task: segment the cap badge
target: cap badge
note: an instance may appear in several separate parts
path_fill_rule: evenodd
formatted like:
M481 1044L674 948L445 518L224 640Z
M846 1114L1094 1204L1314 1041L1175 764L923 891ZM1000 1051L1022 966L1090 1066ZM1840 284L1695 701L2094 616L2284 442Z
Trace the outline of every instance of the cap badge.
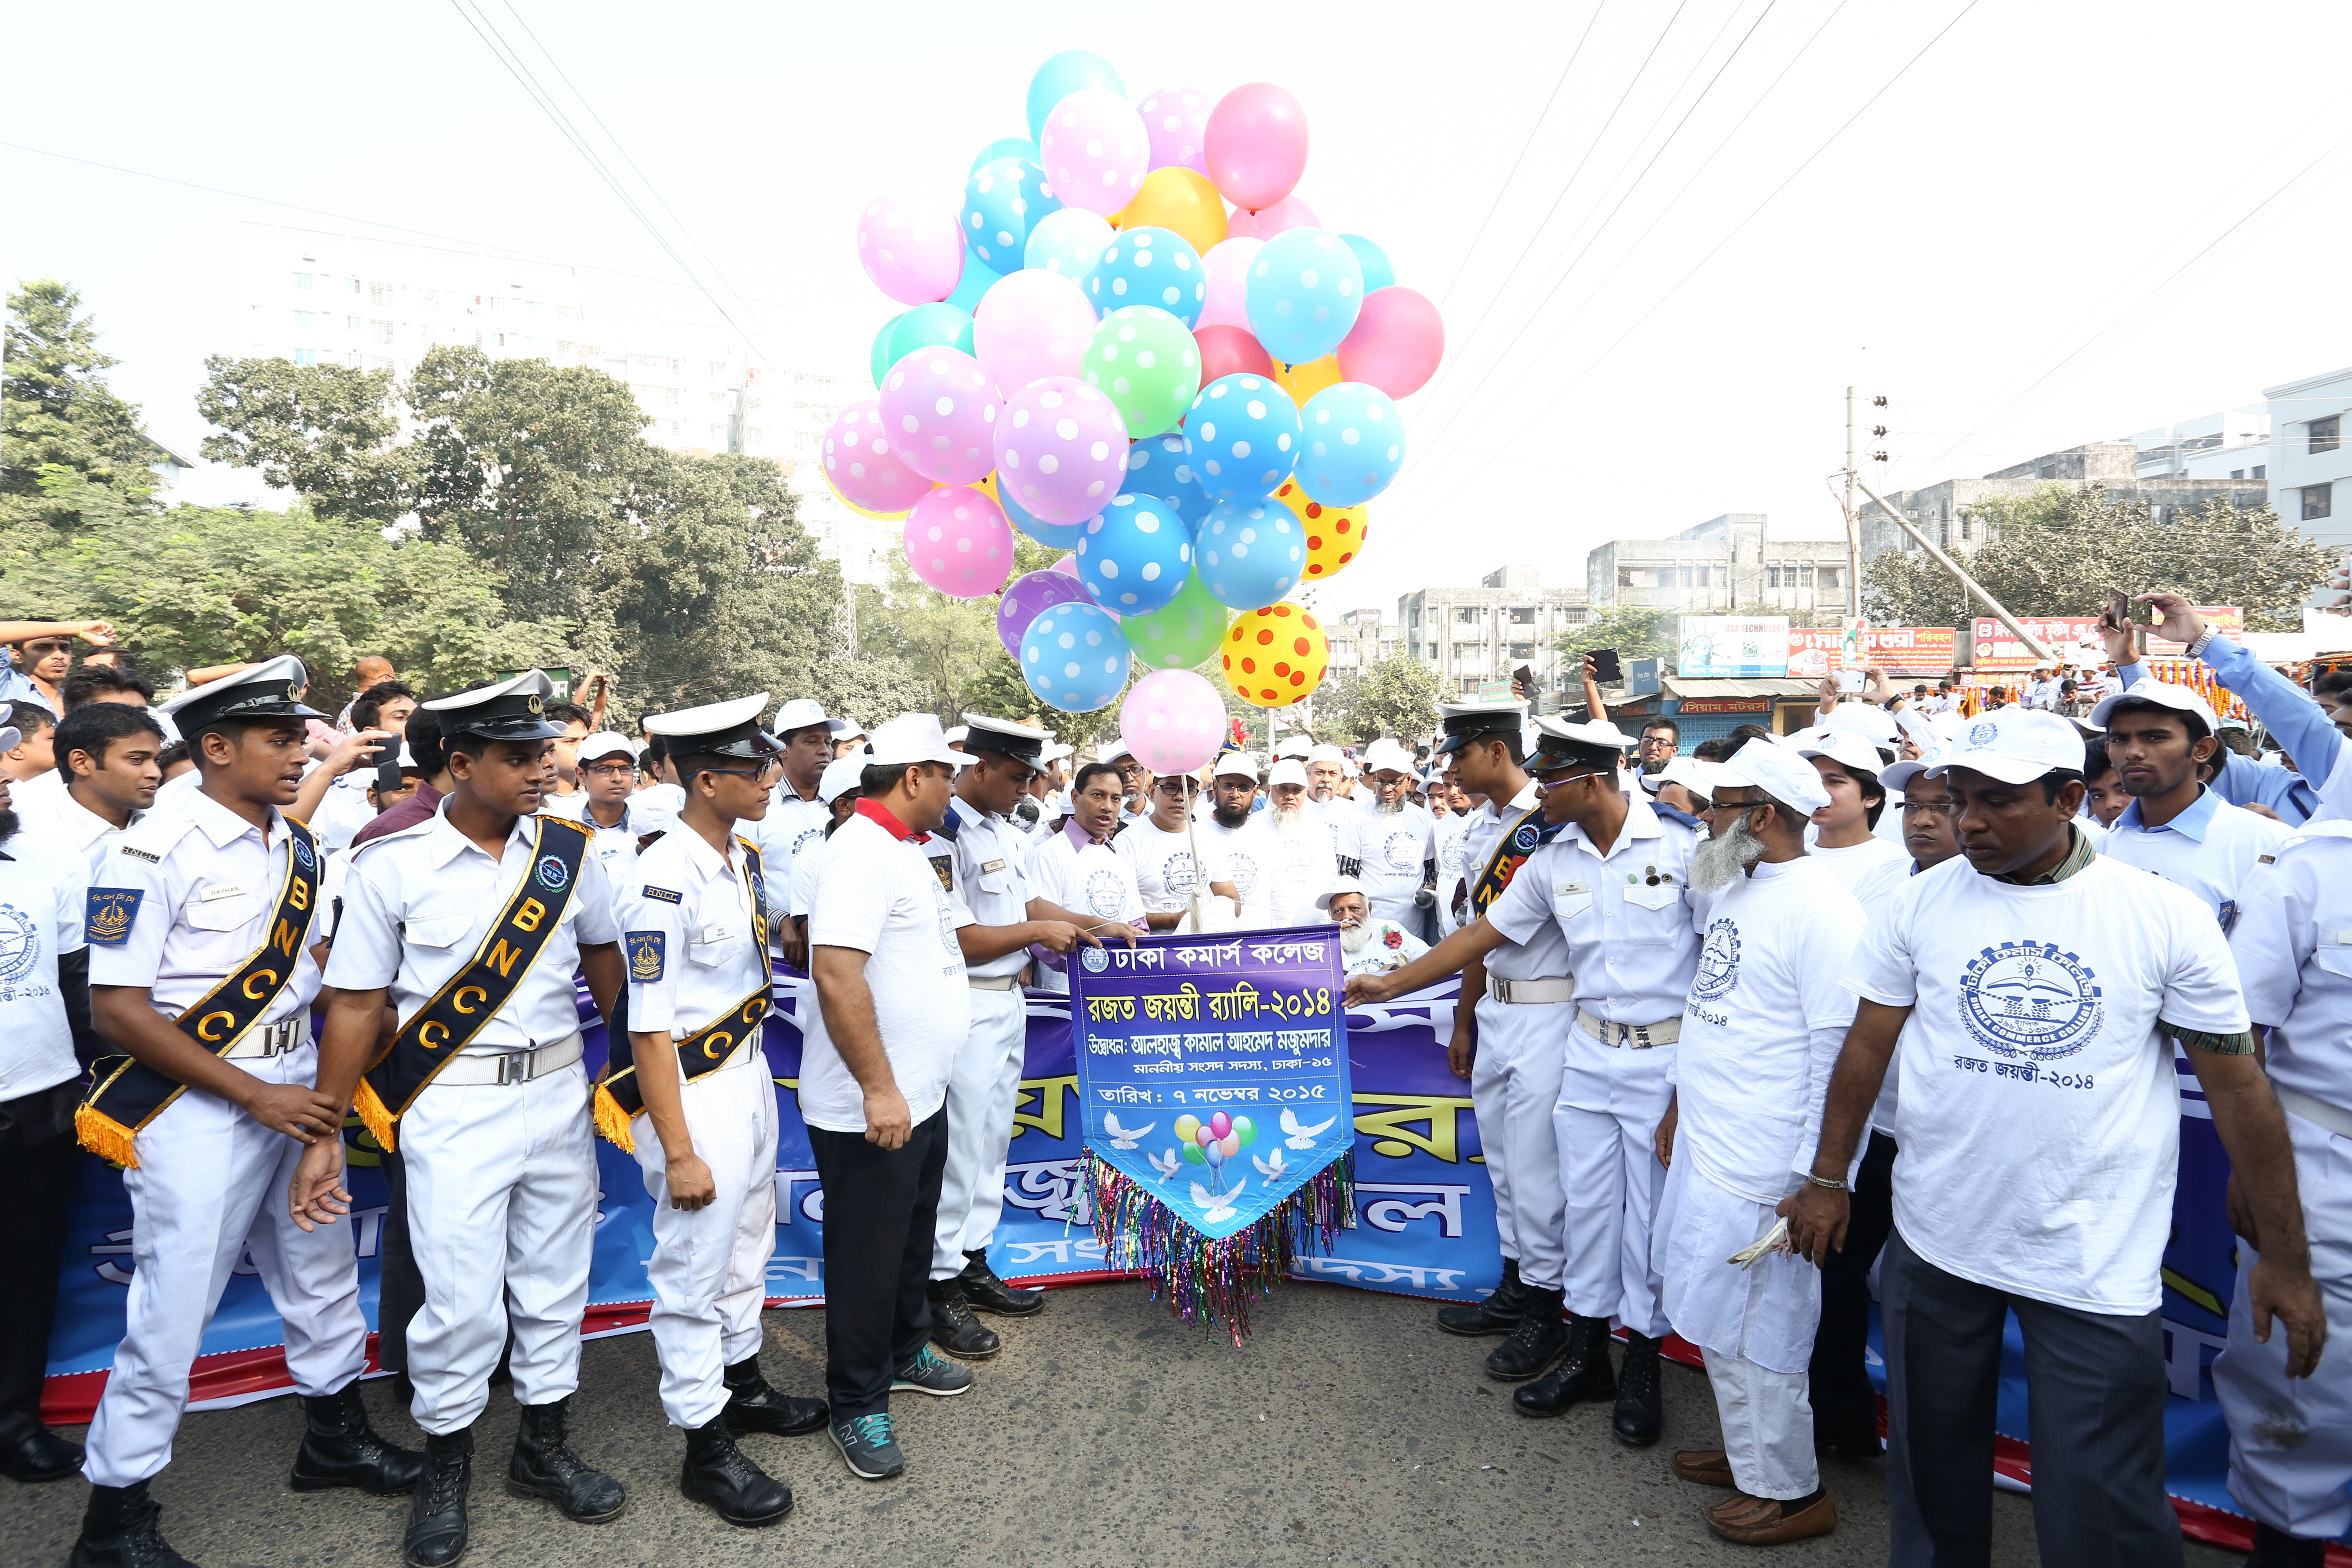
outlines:
M527 700L527 710L534 715L541 713L543 710L541 698L535 694L530 694Z

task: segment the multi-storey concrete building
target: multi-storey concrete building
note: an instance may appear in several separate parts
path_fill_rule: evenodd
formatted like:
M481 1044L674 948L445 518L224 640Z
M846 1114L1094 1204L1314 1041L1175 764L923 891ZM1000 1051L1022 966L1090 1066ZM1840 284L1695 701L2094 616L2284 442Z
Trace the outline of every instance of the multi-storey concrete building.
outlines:
M1518 667L1529 667L1540 691L1556 694L1563 689L1561 660L1555 645L1561 635L1587 622L1586 594L1577 588L1543 588L1538 566L1507 565L1486 574L1476 587L1431 587L1400 597L1396 641L1409 656L1431 665L1440 675L1441 689L1448 695L1474 695L1481 685L1508 680Z
M1887 493L1887 500L1940 548L1968 550L1983 543L1992 524L1978 504L1991 498L2022 498L2053 482L2078 489L2101 488L2116 498L2143 500L2162 521L2195 513L2219 497L2240 508L2257 508L2268 502L2270 481L2262 475L2268 434L2247 435L2255 426L2242 410L2144 435L2161 438L2145 451L2135 440L2091 443L2053 453L1979 478L1948 479L1927 487ZM1920 548L1875 505L1865 500L1860 506L1858 520L1864 562L1887 550Z
M1725 514L1662 540L1612 540L1588 552L1585 598L1589 605L1649 607L1698 615L1748 612L1786 615L1800 620L1847 613L1848 571L1845 542L1842 540L1769 541L1766 514Z

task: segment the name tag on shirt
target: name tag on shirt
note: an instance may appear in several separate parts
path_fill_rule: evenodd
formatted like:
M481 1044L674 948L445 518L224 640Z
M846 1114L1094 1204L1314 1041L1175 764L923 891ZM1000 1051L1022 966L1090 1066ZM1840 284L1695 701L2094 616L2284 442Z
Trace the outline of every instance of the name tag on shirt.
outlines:
M698 945L708 945L730 941L740 933L740 928L726 924L711 924L702 928L695 940Z
M1555 896L1586 893L1590 889L1585 881L1562 881L1555 884Z
M1000 858L984 862L980 868L983 874L992 874L1004 868L1007 863L1004 859Z
M242 896L250 890L245 884L217 884L199 889L196 895L199 901L209 901Z

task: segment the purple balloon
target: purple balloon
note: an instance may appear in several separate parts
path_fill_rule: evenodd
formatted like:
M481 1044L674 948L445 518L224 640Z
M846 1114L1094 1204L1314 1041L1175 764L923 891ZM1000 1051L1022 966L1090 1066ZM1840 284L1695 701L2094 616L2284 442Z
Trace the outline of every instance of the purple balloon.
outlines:
M996 616L1000 638L1015 659L1019 660L1021 639L1037 616L1047 608L1058 604L1088 602L1088 597L1077 578L1048 569L1026 574L1015 579L1003 591Z
M1074 524L1097 516L1118 491L1125 477L1129 441L1123 418L1107 395L1075 377L1045 376L1014 394L994 422L994 447L999 483L1032 517L1047 523ZM885 425L891 423L886 392Z

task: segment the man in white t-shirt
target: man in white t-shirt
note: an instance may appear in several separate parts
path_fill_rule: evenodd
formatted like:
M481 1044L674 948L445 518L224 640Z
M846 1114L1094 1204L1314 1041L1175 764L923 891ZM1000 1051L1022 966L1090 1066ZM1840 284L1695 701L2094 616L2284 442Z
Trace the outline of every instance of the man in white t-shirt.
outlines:
M824 770L835 757L834 742L850 721L827 716L819 703L809 698L794 698L782 704L771 730L783 744L782 775L771 792L771 806L764 818L750 826L754 842L761 851L766 875L774 885L788 886L797 856L823 840L833 817L829 805L818 796ZM786 914L771 922L771 950L795 972L804 971L807 960L804 923Z
M972 920L936 877L920 843L946 819L955 770L971 759L949 748L935 716L908 714L877 727L856 813L834 832L807 925L817 1005L806 1021L799 1100L826 1204L827 1393L832 1435L853 1475L876 1480L904 1472L888 1406L895 1388L948 1397L970 1390L972 1372L931 1348L928 1286L948 1142L946 1087L968 1031L971 993L957 930Z
M1337 858L1331 851L1328 835L1310 814L1309 784L1303 763L1286 756L1274 763L1267 777L1268 808L1258 816L1266 837L1267 858L1261 869L1260 901L1266 927L1273 929L1317 923L1317 899L1338 877Z
M1192 774L1171 773L1155 776L1147 796L1152 807L1149 817L1130 821L1112 838L1109 850L1130 868L1145 911L1144 920L1152 931L1173 931L1183 921L1199 881L1192 851L1196 840L1210 871L1206 890L1227 900L1226 914L1238 915L1239 897L1218 857L1211 851L1205 823L1188 823L1189 811L1202 792Z
M2164 1489L2166 1372L2158 1272L2171 1226L2181 1105L2174 1042L2183 1047L2264 1248L2243 1287L2254 1326L2284 1321L2290 1373L2307 1374L2325 1338L2284 1118L2260 1065L2231 957L2209 909L2157 879L2095 853L2077 826L2084 745L2072 723L2037 710L2006 709L1975 718L1931 769L1951 787L1962 856L1906 882L1871 929L1847 973L1861 1009L1842 1050L1806 1184L1784 1205L1792 1249L1816 1260L1845 1240L1849 1170L1890 1058L1901 1051L1894 1226L1880 1268L1888 1378L1894 1562L1984 1561L1990 1552L1992 1408L1983 1392L1998 1373L2005 1317L2014 1311L2023 1332L2032 1403L2036 1529L2043 1563L2179 1562L2179 1526Z
M1368 804L1360 808L1343 807L1343 835L1352 832L1352 839L1338 845L1342 872L1359 877L1368 889L1373 918L1390 920L1417 932L1423 926L1425 908L1433 906L1435 877L1435 823L1425 809L1405 798L1413 772L1411 755L1394 740L1382 739L1369 748L1366 760L1371 777Z
M1887 833L1886 793L1877 775L1884 764L1878 749L1853 730L1832 727L1801 732L1790 738L1799 755L1813 763L1831 804L1815 813L1811 825L1815 833L1807 851L1867 909L1908 876L1911 858Z
M1112 847L1124 811L1124 782L1118 767L1099 761L1081 767L1073 784L1071 813L1062 828L1034 851L1025 870L1033 895L1090 921L1086 929L1098 936L1118 934L1121 926L1148 932L1146 911L1132 865ZM1068 993L1067 972L1055 958L1038 977L1038 988L1059 994Z
M1212 809L1198 824L1203 858L1221 867L1223 879L1231 881L1245 926L1267 926L1267 872L1274 854L1271 835L1257 805L1258 779L1255 760L1246 752L1231 752L1217 759L1212 775Z
M2259 860L2273 854L2292 831L2279 821L2230 804L2198 778L2200 764L2212 760L2219 749L2216 717L2200 695L2185 686L2148 681L2101 700L2091 713L2091 722L2106 730L2104 750L2129 802L2113 822L2101 853L2179 886L2213 910L2225 934L2234 927L2242 906L2239 889Z
M635 861L639 839L657 830L638 813L634 787L636 752L625 736L614 731L599 731L581 741L574 757L574 774L579 787L570 795L549 798L545 811L580 823L592 832L592 847L616 892L628 890L627 879ZM758 830L758 823L743 823L746 833Z
M1824 1534L1836 1528L1836 1503L1820 1485L1807 1376L1821 1304L1817 1272L1772 1249L1778 1205L1803 1183L1833 1061L1854 1011L1853 994L1838 979L1863 929L1861 906L1803 848L1806 823L1830 798L1814 766L1789 745L1751 738L1718 768L1709 816L1712 836L1691 857L1696 929L1704 936L1681 1026L1675 1097L1656 1131L1657 1153L1669 1171L1652 1233L1664 1313L1676 1333L1702 1349L1721 1424L1723 1448L1676 1452L1673 1470L1683 1479L1734 1489L1733 1497L1703 1510L1710 1528L1728 1540L1759 1546Z

